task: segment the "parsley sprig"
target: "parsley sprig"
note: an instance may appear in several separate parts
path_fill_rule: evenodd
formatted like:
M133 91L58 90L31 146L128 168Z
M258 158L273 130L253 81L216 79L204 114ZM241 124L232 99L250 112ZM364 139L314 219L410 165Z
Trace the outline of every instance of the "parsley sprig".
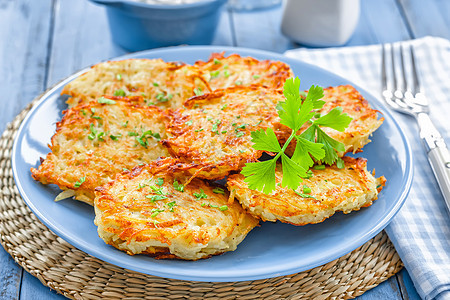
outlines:
M284 95L287 100L278 104L277 110L282 124L290 128L293 131L283 146L279 144L277 137L272 129L253 131L251 135L254 149L277 154L270 160L247 163L241 173L246 177L245 181L251 189L258 190L268 194L275 190L276 183L275 172L277 160L281 158L283 176L281 185L294 190L298 188L303 178L309 177L308 171L310 167L314 165L314 161L321 161L327 164L337 163L339 167L344 164L335 151L344 151L344 145L326 134L320 127L329 127L339 131L344 131L352 119L338 107L333 109L323 116L316 113L324 106L325 101L320 100L323 96L323 88L313 85L303 99L299 90L300 86L299 78L287 80L284 86ZM292 157L286 156L285 151L294 138L297 144ZM308 128L299 135L298 131L306 124Z

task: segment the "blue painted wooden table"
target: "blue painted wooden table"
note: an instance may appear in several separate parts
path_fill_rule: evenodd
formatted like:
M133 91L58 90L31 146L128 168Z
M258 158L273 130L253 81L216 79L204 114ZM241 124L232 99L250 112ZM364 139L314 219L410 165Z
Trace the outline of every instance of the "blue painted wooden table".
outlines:
M111 41L104 8L83 0L74 1L64 0L0 0L0 75L2 79L0 86L0 133L4 130L7 122L11 121L32 99L48 87L77 70L102 60L127 53ZM367 0L362 2L361 17L356 31L351 39L345 46L364 45L405 40L429 35L438 36L450 39L450 0L381 0L375 1ZM213 44L218 45L235 46L262 49L281 53L288 49L302 47L290 41L280 33L281 6L270 9L251 12L235 12L224 9ZM10 255L0 246L0 299L60 299L64 298L43 285L14 262ZM373 289L365 293L360 299L419 299L406 269Z

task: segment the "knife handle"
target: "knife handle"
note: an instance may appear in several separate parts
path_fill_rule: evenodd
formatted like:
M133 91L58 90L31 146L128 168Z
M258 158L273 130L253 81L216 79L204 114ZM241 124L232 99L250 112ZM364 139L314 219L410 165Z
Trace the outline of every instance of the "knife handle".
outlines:
M447 206L448 211L450 212L450 155L449 151L447 147L438 147L431 149L428 153L428 159L430 164L432 168L438 183Z
M444 139L434 125L427 113L420 112L416 115L422 140L428 156L428 160L431 166L447 206L448 211L450 214L450 154Z

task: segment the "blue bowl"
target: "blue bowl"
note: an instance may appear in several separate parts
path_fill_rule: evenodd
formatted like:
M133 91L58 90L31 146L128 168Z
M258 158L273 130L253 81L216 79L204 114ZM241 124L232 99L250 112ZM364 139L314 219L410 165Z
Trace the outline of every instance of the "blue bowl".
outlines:
M152 48L178 45L182 44L199 45L206 45L211 43L220 17L221 8L225 4L227 0L205 0L188 4L170 5L166 5L148 4L140 2L135 2L123 0L91 0L92 2L105 5L107 9L107 13L113 41L122 47L130 51L138 51Z

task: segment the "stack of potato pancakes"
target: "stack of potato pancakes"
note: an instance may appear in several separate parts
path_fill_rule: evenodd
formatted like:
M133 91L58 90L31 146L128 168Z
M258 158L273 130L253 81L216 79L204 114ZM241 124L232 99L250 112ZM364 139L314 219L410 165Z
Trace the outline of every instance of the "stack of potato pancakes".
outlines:
M312 190L307 194L280 186L282 171L276 170L276 190L269 195L248 188L240 172L247 162L257 161L264 153L253 148L251 131L272 129L282 144L290 135L292 130L281 124L276 107L284 98L282 90L285 80L294 76L289 66L279 61L259 60L234 54L227 57L215 52L207 62L198 61L194 65L166 62L159 59L132 59L100 63L65 86L62 93L70 96L67 101L69 107L64 113L51 140L50 152L37 169L31 168L33 178L44 184L57 184L63 191L56 200L72 197L94 206L99 235L106 243L130 254L146 254L159 258L173 258L196 260L233 250L261 220L286 222L297 225L321 222L338 211L348 212L372 205L385 181L384 177L376 178L366 170L366 159L343 157L345 167L327 166L321 170L312 169L313 176L303 181ZM377 113L353 87L347 85L324 88L324 106L319 113L326 113L339 105L353 120L343 133L324 127L327 134L345 145L345 152L357 152L370 141L369 137L381 124L384 119L377 119ZM216 181L225 178L226 186L219 185ZM341 158L346 153L338 153Z

